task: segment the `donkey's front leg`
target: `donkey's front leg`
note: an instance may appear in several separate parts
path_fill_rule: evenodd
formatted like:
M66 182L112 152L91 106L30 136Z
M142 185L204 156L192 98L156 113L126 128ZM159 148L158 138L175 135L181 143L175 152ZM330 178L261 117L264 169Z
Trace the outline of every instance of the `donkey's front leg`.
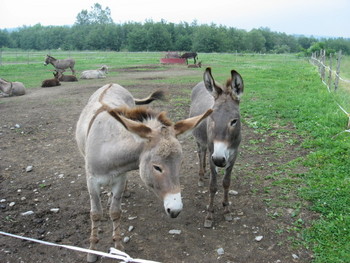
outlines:
M97 250L97 244L99 241L99 237L98 237L100 226L101 221L103 214L100 198L100 185L95 181L88 174L87 186L88 184L88 189L90 197L91 208L90 212L91 224L90 245L89 249L93 250ZM87 257L87 261L90 262L95 262L97 259L97 255L93 254L88 254Z
M215 165L210 162L210 166L211 170L210 178L209 193L210 191L209 205L207 211L208 211L207 215L205 219L204 226L206 228L211 228L213 225L214 204L214 198L216 194L217 190L217 176L216 169Z
M232 215L229 208L229 199L228 201L229 190L231 179L231 173L233 166L233 164L231 165L225 169L225 174L223 180L224 195L222 205L223 203L224 211L224 217L226 221L231 221L233 220Z
M72 71L72 75L74 75L75 77L76 73L74 69L74 67L70 67L71 71Z
M115 244L115 248L119 249L120 250L124 250L124 248L122 244L122 240L120 228L122 210L121 209L121 201L125 187L126 187L126 176L124 175L122 176L118 176L118 178L115 178L113 183L110 210L110 217L113 223L113 233L112 237Z

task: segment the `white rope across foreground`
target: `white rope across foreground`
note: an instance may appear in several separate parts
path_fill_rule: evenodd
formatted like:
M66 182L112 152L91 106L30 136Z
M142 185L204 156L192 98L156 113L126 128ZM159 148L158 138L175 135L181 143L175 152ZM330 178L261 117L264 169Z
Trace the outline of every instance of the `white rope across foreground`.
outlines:
M20 239L38 243L50 246L52 246L64 248L81 252L93 254L97 255L114 259L121 260L120 262L131 263L159 263L159 262L147 260L139 259L134 259L124 252L116 249L114 248L110 248L110 252L108 253L103 252L99 251L82 248L69 245L65 245L57 244L45 241L35 239L16 235L0 231L0 235L2 235Z

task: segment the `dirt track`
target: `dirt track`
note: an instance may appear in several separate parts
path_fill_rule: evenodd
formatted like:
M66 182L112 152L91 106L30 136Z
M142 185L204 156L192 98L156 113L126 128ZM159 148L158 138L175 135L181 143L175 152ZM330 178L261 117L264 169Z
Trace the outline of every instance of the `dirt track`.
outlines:
M202 72L179 67L170 67L163 69L151 68L141 72L136 67L119 70L117 76L102 80L82 81L75 83L62 83L62 86L47 89L37 88L29 90L27 95L21 97L1 98L0 111L0 213L0 230L6 232L63 244L79 246L87 249L90 225L89 212L89 199L85 181L83 157L78 152L74 137L75 125L81 111L90 96L98 87L111 82L118 83L127 79L135 79L136 84L142 81L143 85L125 85L135 97L142 98L157 88L166 88L169 92L170 102L154 102L153 107L160 110L167 110L171 120L176 120L187 117L189 105L180 101L182 97L189 101L189 87L181 85L152 85L150 80L194 74L201 80ZM271 136L258 133L244 125L241 152L234 170L231 188L239 194L230 196L231 208L234 215L234 222L224 222L221 205L222 193L221 187L216 200L216 212L214 229L204 229L203 225L208 197L207 186L201 189L197 185L197 158L194 140L190 137L183 140L183 150L184 154L181 181L183 193L184 210L177 219L170 219L165 215L162 204L143 184L139 178L137 170L129 173L131 196L124 200L122 225L125 235L130 237L130 241L125 245L126 251L131 257L166 262L223 262L246 263L310 262L311 258L307 251L293 247L290 239L297 232L289 231L293 227L295 210L292 196L287 200L291 204L279 207L268 205L267 199L278 198L281 194L271 186L271 180L266 177L277 171L277 164L283 164L303 154L297 146L286 144L284 136ZM0 235L0 262L84 262L87 255L60 248L54 248L6 237ZM111 233L111 224L106 214L101 235L100 250L105 251L112 246ZM298 216L306 223L310 215L301 210ZM172 229L181 230L181 234L173 235L168 233ZM35 213L26 217L20 214L31 210ZM116 262L110 259L102 258L98 262ZM225 249L223 256L216 253L219 248ZM300 173L303 168L299 167L290 173ZM30 164L34 169L30 172L24 171ZM103 200L106 208L107 194L107 188ZM254 240L258 236L264 236L260 242ZM49 210L53 208L60 208L57 213ZM135 228L128 233L129 225ZM280 149L275 145L284 145ZM249 86L244 90L249 93Z

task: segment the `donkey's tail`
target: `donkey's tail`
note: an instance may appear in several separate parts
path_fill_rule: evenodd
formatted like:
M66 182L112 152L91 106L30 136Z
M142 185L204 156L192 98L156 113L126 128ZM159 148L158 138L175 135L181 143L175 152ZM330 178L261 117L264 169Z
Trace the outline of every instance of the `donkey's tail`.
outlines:
M155 100L166 100L165 92L162 90L157 90L150 94L147 98L141 99L134 99L136 105L139 105L148 104Z

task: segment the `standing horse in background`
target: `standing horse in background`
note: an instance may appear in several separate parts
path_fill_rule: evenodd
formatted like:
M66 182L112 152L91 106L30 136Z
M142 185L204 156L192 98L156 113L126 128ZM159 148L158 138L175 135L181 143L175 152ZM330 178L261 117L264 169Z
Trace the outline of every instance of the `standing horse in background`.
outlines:
M232 221L232 216L229 207L228 195L231 179L231 172L235 163L238 153L238 148L241 141L241 124L239 107L240 97L243 92L244 87L243 80L239 73L234 70L231 71L231 78L227 81L225 85L220 85L214 81L211 73L211 69L207 68L204 74L204 82L200 82L193 88L191 97L190 116L195 116L205 112L209 109L213 110L212 114L197 127L193 130L193 134L196 140L198 148L199 166L199 180L198 184L202 187L206 163L206 152L209 148L210 180L209 190L210 194L210 201L207 209L208 213L205 219L204 227L211 228L213 224L214 200L217 190L217 167L224 168L224 176L223 180L224 196L222 204L224 208L224 217L226 221Z
M55 68L57 72L63 72L68 68L70 68L72 72L73 75L75 75L74 64L75 66L75 60L73 59L65 59L59 60L49 55L47 55L44 65L47 66L48 64L52 64Z
M198 56L196 52L187 52L189 53L185 53L181 55L181 58L185 58L186 59L186 63L188 64L188 60L189 58L193 58L194 60L194 64L196 64L196 59L198 59Z

